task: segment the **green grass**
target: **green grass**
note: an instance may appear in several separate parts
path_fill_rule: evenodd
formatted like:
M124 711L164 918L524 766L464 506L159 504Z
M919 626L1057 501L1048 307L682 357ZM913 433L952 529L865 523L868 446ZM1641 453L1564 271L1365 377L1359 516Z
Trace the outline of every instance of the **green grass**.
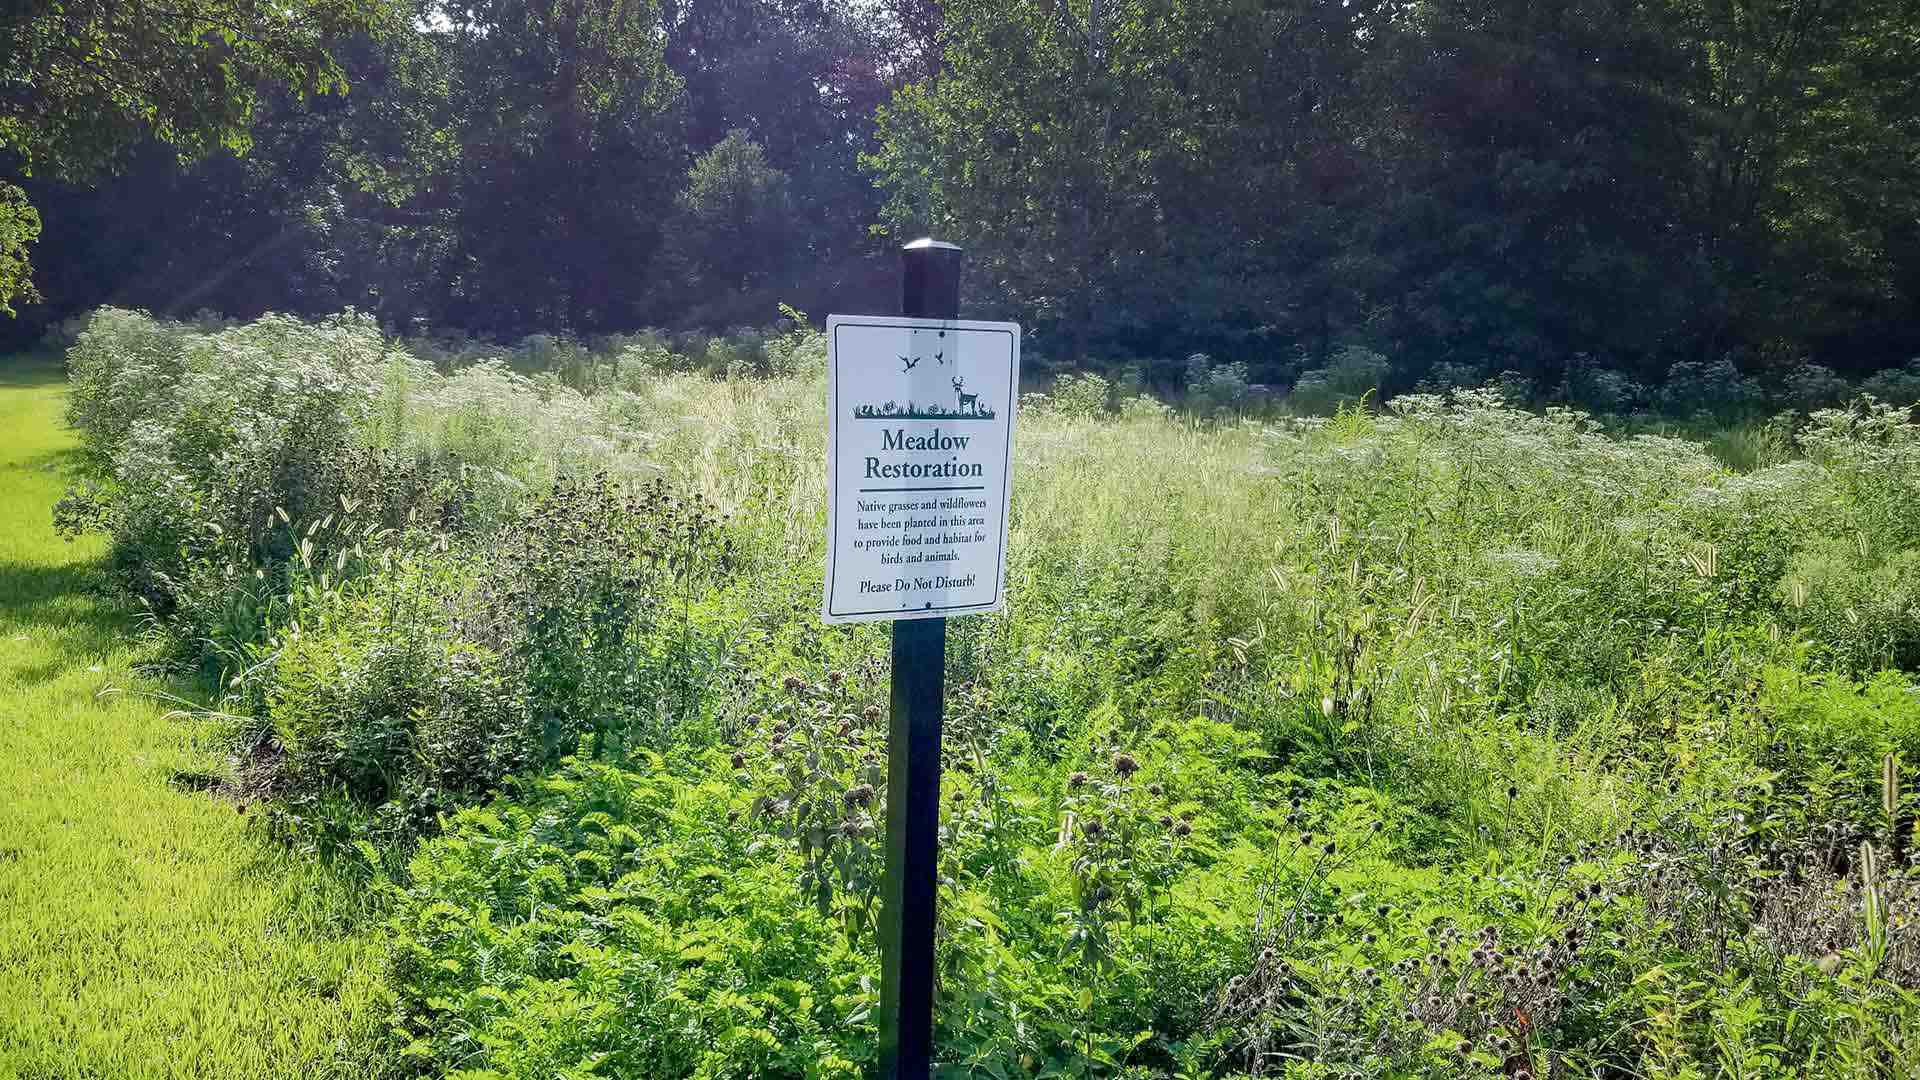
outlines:
M292 1077L367 1076L377 1028L376 963L368 935L353 931L350 910L325 875L272 854L232 804L192 789L185 779L221 768L214 735L204 724L175 716L143 690L162 690L138 675L127 615L101 598L98 538L69 543L52 531L50 507L63 491L72 439L62 420L63 379L52 361L22 358L0 361L0 630L0 1078Z

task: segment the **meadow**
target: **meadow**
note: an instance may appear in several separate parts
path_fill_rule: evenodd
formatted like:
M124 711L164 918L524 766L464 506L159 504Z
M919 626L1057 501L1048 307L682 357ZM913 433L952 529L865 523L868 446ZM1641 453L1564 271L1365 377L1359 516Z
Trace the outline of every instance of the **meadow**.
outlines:
M1920 890L1912 876L1920 715L1920 431L1908 407L1865 400L1796 417L1735 470L1700 441L1642 433L1568 409L1522 410L1488 390L1329 401L1328 416L1241 413L1226 399L1183 408L1074 377L1020 403L1007 612L950 624L937 1039L945 1076L1868 1078L1920 1076ZM279 852L260 889L313 874L363 899L331 925L295 923L275 950L377 951L377 963L349 964L342 1016L379 1015L378 1038L336 1040L341 1054L404 1074L479 1077L857 1077L873 1062L878 963L873 940L885 815L886 629L818 621L824 525L823 341L800 320L754 338L531 340L514 349L388 340L364 317L183 326L111 309L97 312L68 353L73 485L21 487L8 521L57 520L137 619L141 643L201 703L187 719L213 792L177 794L125 739L164 724L124 696L67 741L119 775L67 811L92 824L135 797L222 822L212 849ZM35 665L128 649L104 612ZM0 978L18 981L23 931L0 922ZM115 960L52 956L48 971L120 970Z

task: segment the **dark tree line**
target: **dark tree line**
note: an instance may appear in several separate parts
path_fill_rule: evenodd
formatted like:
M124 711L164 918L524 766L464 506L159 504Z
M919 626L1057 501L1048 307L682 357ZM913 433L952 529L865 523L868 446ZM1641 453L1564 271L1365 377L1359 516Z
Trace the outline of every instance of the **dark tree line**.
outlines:
M766 323L781 300L811 311L872 310L891 302L894 241L931 230L968 245L976 311L1022 318L1039 354L1089 364L1134 362L1172 382L1193 351L1247 363L1255 380L1282 382L1358 348L1390 356L1392 383L1470 382L1514 370L1544 387L1572 386L1597 371L1658 383L1673 366L1727 364L1761 379L1810 361L1852 377L1920 355L1920 33L1920 0L1600 0L1578 5L1505 0L490 0L369 15L337 0L274 62L257 65L258 102L222 86L214 140L135 112L48 134L40 146L5 135L25 199L0 200L0 281L4 281L7 222L29 203L42 228L30 258L43 304L22 305L15 335L104 300L167 312L370 309L395 328L517 334ZM28 116L53 114L37 81L75 76L30 70L9 81L0 105ZM81 168L47 169L69 143ZM212 93L186 70L177 94ZM251 9L250 0L196 0L201 7ZM327 68L309 43L332 45Z

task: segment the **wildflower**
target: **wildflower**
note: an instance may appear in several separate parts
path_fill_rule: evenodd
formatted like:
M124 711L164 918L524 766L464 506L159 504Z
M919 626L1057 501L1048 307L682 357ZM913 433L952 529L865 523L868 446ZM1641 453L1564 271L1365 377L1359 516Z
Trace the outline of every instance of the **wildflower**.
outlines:
M1174 825L1174 832L1177 837L1185 837L1191 834L1192 830L1191 824L1187 821L1181 820Z
M1336 846L1334 841L1330 840L1323 845L1323 854L1330 856L1335 854Z
M1085 786L1089 778L1087 773L1083 772L1075 772L1068 778L1068 786L1072 789L1077 790Z
M1129 754L1122 752L1113 756L1110 767L1124 780L1139 770L1140 767L1136 759Z
M731 761L732 767L736 770L740 770L746 768L746 758L743 752L735 751L732 756Z
M1159 820L1162 827L1171 828L1174 826L1174 818L1170 815L1162 815Z
M868 805L874 800L875 790L872 785L863 783L847 790L843 795L843 801L850 807L863 807Z
M845 677L844 673L837 670L829 672L827 678L830 685L837 687L841 685Z
M783 682L784 688L789 691L797 691L804 686L804 681L797 676L793 675L787 675Z
M881 712L879 706L870 704L864 709L863 714L865 718L870 721L877 720Z
M1083 832L1090 838L1095 838L1101 835L1104 830L1100 821L1096 818L1090 818L1082 823Z
M1164 794L1164 789L1162 785L1158 783L1149 785L1148 790L1151 795L1158 797Z

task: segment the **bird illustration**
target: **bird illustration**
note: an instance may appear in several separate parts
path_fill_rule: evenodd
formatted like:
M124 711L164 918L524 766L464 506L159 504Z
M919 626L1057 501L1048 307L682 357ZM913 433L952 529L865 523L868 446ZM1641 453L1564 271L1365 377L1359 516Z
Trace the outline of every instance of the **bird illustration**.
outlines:
M944 357L943 352L937 352L933 355L938 363L944 365Z
M899 358L903 364L903 373L909 371L916 366L919 361L916 359L911 359L903 356Z

